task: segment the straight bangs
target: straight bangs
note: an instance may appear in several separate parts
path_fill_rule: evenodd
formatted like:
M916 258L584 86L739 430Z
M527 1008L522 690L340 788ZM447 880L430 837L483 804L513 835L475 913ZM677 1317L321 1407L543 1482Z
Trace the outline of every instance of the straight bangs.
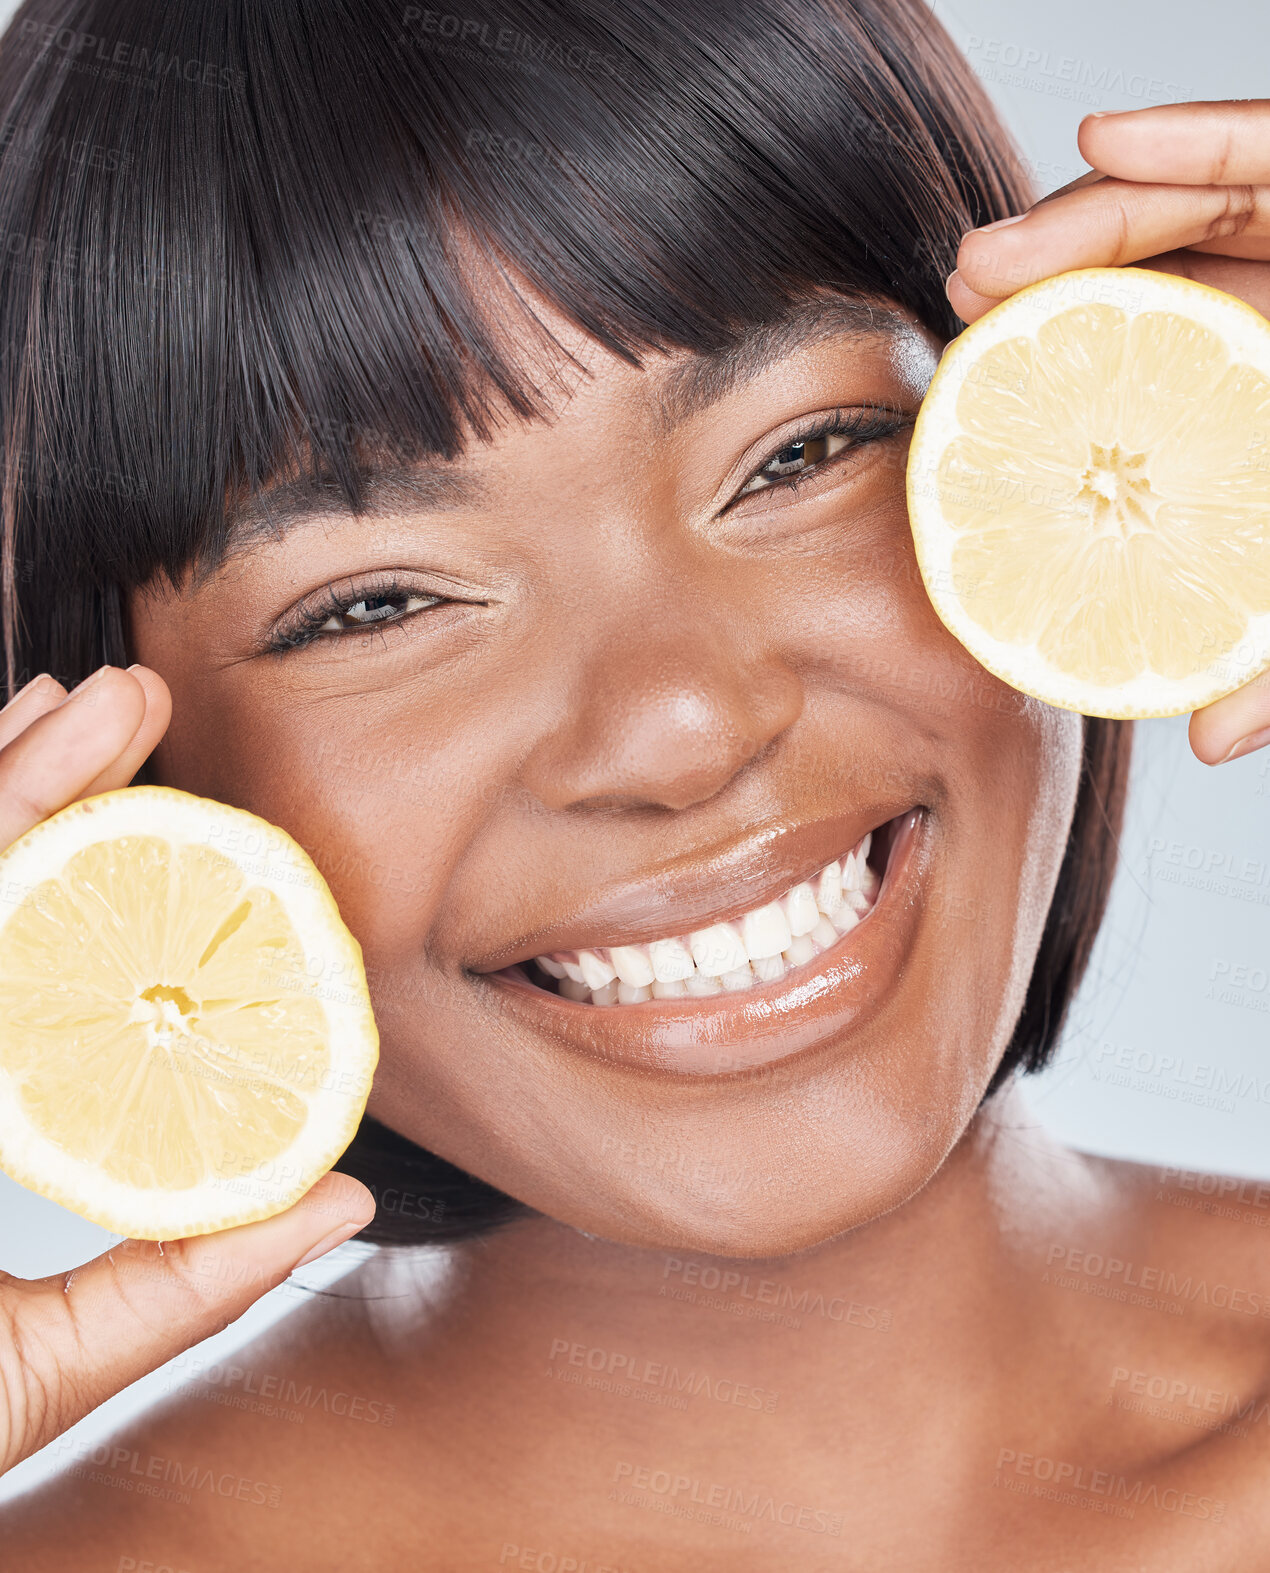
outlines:
M648 351L715 351L817 290L898 302L944 339L958 330L942 288L962 230L1015 210L1027 196L986 101L919 0L808 4L801 0L586 3L498 0L449 13L387 0L191 0L159 8L124 0L27 0L0 42L3 115L0 399L6 436L4 603L8 688L43 668L68 681L125 654L124 596L152 576L219 560L235 505L279 476L320 475L356 510L370 465L455 455L504 415L535 416L548 401L507 348L537 330L526 294L536 294L609 350L637 363ZM34 622L27 608L54 579L57 613Z

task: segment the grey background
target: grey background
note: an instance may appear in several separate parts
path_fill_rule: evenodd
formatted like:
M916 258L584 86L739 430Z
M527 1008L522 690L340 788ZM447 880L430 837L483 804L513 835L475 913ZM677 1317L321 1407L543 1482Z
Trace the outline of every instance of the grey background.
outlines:
M1054 1133L1087 1150L1180 1167L1270 1178L1270 750L1214 771L1200 765L1187 750L1185 719L1139 723L1130 808L1110 911L1056 1063L1030 1084L1033 1108ZM1013 128L1040 194L1084 172L1074 141L1083 114L1173 101L1266 96L1270 91L1270 7L1261 0L1215 0L1201 11L1153 0L1071 0L1061 9L1033 0L961 0L934 6ZM0 1268L28 1277L64 1269L103 1250L114 1237L0 1177ZM126 1392L62 1441L79 1446L172 1385L180 1372L160 1371ZM299 1302L300 1289L286 1285L199 1352L211 1362ZM0 1497L24 1489L57 1460L51 1448L4 1478ZM302 1275L313 1285L329 1282L362 1253L354 1244ZM0 0L0 26L12 15L14 4Z

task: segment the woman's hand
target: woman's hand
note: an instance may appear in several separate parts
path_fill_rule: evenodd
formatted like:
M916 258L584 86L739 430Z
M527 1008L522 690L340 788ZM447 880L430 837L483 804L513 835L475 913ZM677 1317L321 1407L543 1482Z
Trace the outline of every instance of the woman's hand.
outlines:
M0 1272L0 1473L47 1444L110 1396L198 1341L223 1329L301 1263L327 1251L370 1221L374 1203L365 1187L348 1176L328 1173L292 1209L261 1222L169 1243L124 1241L96 1260L56 1278L26 1282ZM47 674L32 680L0 713L0 846L5 846L49 815L79 798L126 785L165 732L171 713L170 695L161 677L145 668L104 668L70 693Z
M1091 171L1033 206L1025 215L971 232L963 238L947 289L954 310L971 323L997 302L1034 281L1071 269L1134 264L1186 276L1238 296L1270 318L1270 101L1185 103L1086 117L1078 130L1078 146ZM1190 745L1201 762L1216 764L1270 744L1270 672L1191 716Z

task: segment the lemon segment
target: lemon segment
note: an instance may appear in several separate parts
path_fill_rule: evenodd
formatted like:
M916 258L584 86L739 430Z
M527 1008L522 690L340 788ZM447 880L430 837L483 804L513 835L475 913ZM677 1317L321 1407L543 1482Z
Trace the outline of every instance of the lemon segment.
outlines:
M1195 282L1140 268L1073 271L1030 286L993 309L949 344L928 390L915 427L907 473L909 512L918 563L936 614L983 666L1017 689L1058 706L1091 715L1124 718L1180 714L1209 704L1270 667L1270 322L1241 301Z
M76 803L34 828L0 856L0 1168L22 1184L117 1233L148 1239L175 1239L269 1216L291 1205L336 1161L354 1135L369 1093L379 1045L360 951L317 868L287 833L250 813L164 787L130 787Z

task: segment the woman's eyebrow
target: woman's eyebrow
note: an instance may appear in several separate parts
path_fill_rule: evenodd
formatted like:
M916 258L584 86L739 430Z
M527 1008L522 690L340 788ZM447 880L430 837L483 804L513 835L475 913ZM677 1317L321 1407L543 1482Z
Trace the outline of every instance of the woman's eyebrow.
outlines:
M837 295L803 301L778 319L747 332L743 337L715 352L692 357L674 369L660 395L661 415L664 429L671 429L778 361L817 342L831 338L864 338L914 333L913 323L891 306Z
M435 511L462 506L476 500L484 487L481 478L471 471L464 472L445 460L371 466L360 473L362 491L359 507L354 512L343 489L326 478L307 476L276 483L252 495L231 510L226 556L237 555L265 542L278 540L300 521L358 517L386 517L410 509Z

